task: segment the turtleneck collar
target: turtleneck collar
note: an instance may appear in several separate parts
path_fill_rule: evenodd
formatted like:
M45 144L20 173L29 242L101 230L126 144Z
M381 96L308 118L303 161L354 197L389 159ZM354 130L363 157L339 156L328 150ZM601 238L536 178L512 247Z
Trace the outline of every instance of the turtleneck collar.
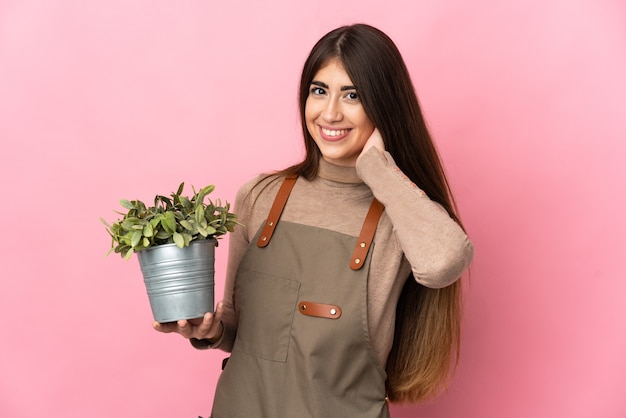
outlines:
M364 183L357 174L356 167L348 167L335 165L326 161L322 158L320 158L318 176L323 179L341 183L354 184Z

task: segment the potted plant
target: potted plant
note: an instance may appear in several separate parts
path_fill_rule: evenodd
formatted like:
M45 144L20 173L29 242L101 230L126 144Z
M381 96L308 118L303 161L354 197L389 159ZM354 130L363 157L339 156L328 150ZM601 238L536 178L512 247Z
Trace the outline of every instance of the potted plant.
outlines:
M227 201L223 206L220 200L213 201L206 197L216 188L212 184L197 191L192 186L193 194L190 198L182 195L185 183L181 183L177 191L168 197L160 195L155 197L153 206L148 206L139 200L119 200L125 212L116 211L122 218L111 224L101 219L113 241L107 255L114 251L127 260L136 252L140 264L154 319L162 323L185 319L199 318L206 312L212 312L214 307L214 251L220 237L228 232L232 232L237 224L236 215L229 211L230 206Z

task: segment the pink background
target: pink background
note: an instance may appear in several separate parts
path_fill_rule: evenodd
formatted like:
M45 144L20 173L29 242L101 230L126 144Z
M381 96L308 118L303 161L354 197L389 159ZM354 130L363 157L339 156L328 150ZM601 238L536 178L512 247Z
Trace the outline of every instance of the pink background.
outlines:
M626 283L623 265L626 254L626 8L622 0L516 0L296 1L216 1L110 0L106 1L4 0L0 3L0 91L1 273L0 417L207 417L224 353L195 351L179 336L158 334L151 329L151 316L137 262L103 257L110 242L98 217L114 220L119 198L151 199L157 193L170 193L183 179L189 185L217 184L216 197L232 201L239 185L262 170L278 169L298 160L302 152L296 109L297 82L303 61L316 39L338 25L362 21L380 27L396 41L410 68L422 105L442 154L468 230L476 246L476 256L467 290L462 357L455 380L448 392L427 406L393 409L393 416L494 418L563 417L617 418L626 416ZM218 291L221 295L228 240L223 241L218 254Z

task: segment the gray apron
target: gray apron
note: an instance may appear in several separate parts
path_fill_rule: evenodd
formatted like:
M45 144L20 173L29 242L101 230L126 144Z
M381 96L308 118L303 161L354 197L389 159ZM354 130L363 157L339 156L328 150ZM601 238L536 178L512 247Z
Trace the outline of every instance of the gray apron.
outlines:
M374 198L359 238L328 230L284 221L278 222L296 178L291 176L283 182L266 221L257 234L257 243L249 246L237 271L234 290L234 304L239 318L236 338L231 355L220 377L216 390L212 418L249 418L260 417L275 418L314 417L318 418L389 417L385 388L386 373L379 363L369 340L367 313L367 282L370 262L369 249L383 206Z

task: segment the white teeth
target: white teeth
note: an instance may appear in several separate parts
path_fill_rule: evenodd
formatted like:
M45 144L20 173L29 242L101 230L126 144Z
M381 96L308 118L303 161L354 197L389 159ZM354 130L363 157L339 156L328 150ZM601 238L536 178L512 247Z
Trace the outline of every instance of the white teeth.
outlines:
M322 131L325 135L330 136L337 136L344 135L349 130L330 130L323 128L322 127Z

